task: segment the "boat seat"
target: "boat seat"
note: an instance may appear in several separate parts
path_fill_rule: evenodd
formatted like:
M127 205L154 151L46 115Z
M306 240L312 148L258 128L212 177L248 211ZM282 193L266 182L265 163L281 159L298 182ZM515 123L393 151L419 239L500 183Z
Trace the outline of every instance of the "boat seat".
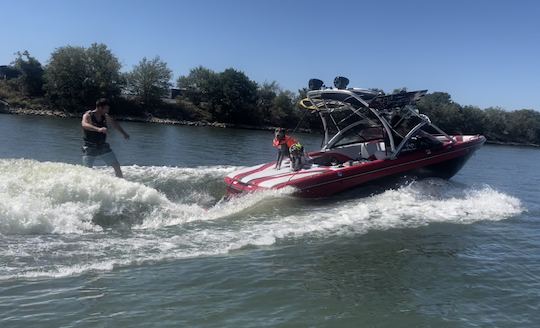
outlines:
M365 160L381 159L385 159L387 156L386 157L386 152L383 147L384 147L384 143L376 142L366 142L361 145L360 155L360 159Z
M330 166L334 164L341 164L348 161L352 160L353 159L343 154L336 152L318 152L320 153L315 153L309 154L312 158L312 163L317 165L324 166Z

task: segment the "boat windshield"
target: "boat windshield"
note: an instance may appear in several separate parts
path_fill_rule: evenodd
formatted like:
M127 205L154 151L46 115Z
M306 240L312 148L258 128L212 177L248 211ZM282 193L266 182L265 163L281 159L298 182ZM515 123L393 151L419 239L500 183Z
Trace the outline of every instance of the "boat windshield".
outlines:
M372 126L360 124L349 129L342 134L339 139L334 141L333 147L337 147L342 146L360 143L363 143L375 140L383 140L384 134L382 126Z

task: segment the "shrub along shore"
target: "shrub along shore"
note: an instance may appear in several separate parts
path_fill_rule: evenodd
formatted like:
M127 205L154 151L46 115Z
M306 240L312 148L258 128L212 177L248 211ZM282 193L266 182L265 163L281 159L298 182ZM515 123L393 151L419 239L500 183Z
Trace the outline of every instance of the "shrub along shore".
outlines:
M267 82L260 84L250 79L245 73L232 68L217 72L201 66L191 69L189 73L178 78L174 86L177 93L173 99L170 95L172 85L172 70L158 57L144 58L128 72L122 72L118 59L105 44L93 44L89 47L66 46L55 49L47 63L43 65L26 51L17 53L12 64L0 67L0 113L62 117L79 117L87 110L93 108L96 98L107 97L112 101L112 114L120 120L169 124L260 129L271 129L277 126L295 129L300 121L299 129L304 132L321 130L319 117L307 114L296 105L308 92L305 88L294 92L280 88L277 82ZM532 109L524 109L509 111L496 107L481 109L475 106L463 106L453 101L447 92L434 92L428 94L417 103L419 111L429 116L434 123L450 134L484 134L490 143L535 146L540 145L540 113ZM390 93L400 92L407 89L402 87Z
M150 116L145 117L139 116L114 115L115 120L120 121L162 124L177 125L201 127L230 128L273 131L278 127L274 126L260 126L243 124L223 123L218 122L196 121L180 120L176 119L162 118ZM70 113L62 111L45 109L40 109L38 110L26 108L8 108L0 106L0 114L24 115L35 116L41 116L61 118L82 118L83 113ZM297 131L301 133L311 133L312 129L298 128Z
M227 128L274 131L278 126L267 126L240 124L214 122L200 121L191 121L172 119L154 117L126 116L115 116L116 121L121 121L145 123L163 124L202 127ZM61 118L81 118L83 113L68 113L56 110L36 110L23 108L13 109L5 109L0 108L0 114L26 115L35 116L43 116ZM486 144L515 146L540 147L540 145L531 143L521 142L501 141L499 140L487 139ZM318 129L313 129L300 127L296 129L296 133L319 133Z

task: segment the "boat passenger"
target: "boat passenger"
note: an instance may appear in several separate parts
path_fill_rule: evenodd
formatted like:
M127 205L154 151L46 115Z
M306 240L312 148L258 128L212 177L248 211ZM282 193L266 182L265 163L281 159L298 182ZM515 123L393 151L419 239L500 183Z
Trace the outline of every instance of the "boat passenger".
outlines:
M275 137L273 141L273 146L278 149L278 155L276 164L275 169L279 170L281 166L281 163L285 157L290 157L289 148L298 142L295 139L287 135L285 129L281 128L277 128L275 131Z

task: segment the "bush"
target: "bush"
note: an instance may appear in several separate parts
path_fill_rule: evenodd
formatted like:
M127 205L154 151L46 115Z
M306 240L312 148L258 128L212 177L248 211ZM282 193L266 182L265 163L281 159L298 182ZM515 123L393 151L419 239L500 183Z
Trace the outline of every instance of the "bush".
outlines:
M148 107L152 107L161 104L161 98L169 94L170 86L170 80L172 76L172 71L168 68L166 63L157 56L150 60L145 57L135 66L131 72L127 74L127 92L132 95L142 104Z
M118 97L124 81L120 72L121 65L118 60L104 44L92 44L89 48L68 46L56 49L51 55L51 59L45 70L45 88L48 99L57 106L73 112L84 112L88 106L92 106L98 98L105 97L112 99Z

